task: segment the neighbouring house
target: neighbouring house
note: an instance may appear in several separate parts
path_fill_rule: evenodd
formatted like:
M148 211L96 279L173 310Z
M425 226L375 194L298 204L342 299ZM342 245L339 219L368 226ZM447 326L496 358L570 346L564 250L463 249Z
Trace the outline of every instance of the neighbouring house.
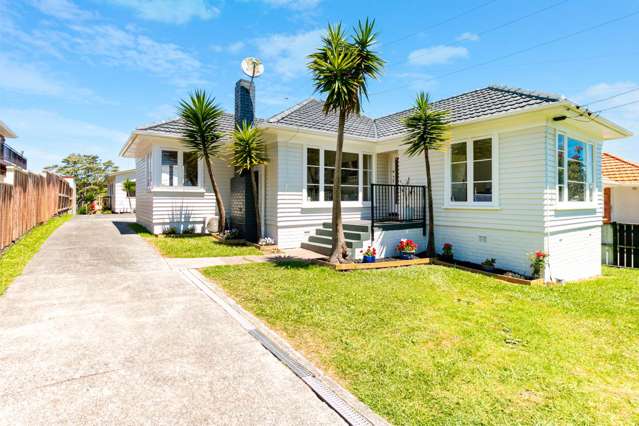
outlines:
M124 190L123 183L128 179L132 181L136 181L136 169L113 172L107 178L107 196L103 203L114 213L130 213L135 211L136 207L136 193L129 194Z
M499 268L530 274L529 254L537 249L549 253L546 280L575 280L601 274L601 234L603 210L601 168L602 141L628 137L630 132L602 117L593 115L561 96L505 87L491 86L434 102L435 108L448 111L452 136L443 149L431 156L437 250L445 243L453 243L455 258L478 263L494 257ZM361 115L350 116L346 125L343 164L343 212L347 241L353 256L360 257L360 248L373 244L381 256L393 256L400 238L412 238L424 249L426 221L424 158L408 158L403 145L404 129L402 122L411 109L374 119ZM256 171L259 183L259 205L264 235L272 237L281 248L303 247L325 253L330 248L331 192L338 117L334 114L324 115L320 100L308 99L266 120L256 120L264 131L270 162ZM170 226L182 229L189 225L202 232L216 219L215 200L201 160L186 150L180 140L181 122L177 119L135 129L123 147L120 155L137 160L137 221L156 234ZM245 185L237 182L234 171L222 158L214 161L214 170L232 226L246 225ZM223 130L230 133L248 97L236 96L235 114L224 115Z
M617 222L631 224L639 224L639 164L619 157L609 153L603 153L602 160L602 169L604 189L604 223Z
M12 138L16 138L17 136L4 122L0 121L0 183L13 184L15 170L27 170L27 161L23 154L19 153L6 142L6 139Z

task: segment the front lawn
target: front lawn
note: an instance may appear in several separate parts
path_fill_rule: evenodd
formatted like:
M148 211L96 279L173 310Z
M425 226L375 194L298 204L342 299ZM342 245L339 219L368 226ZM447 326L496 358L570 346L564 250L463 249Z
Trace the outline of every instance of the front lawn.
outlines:
M44 223L35 227L26 234L14 244L8 247L0 256L0 295L2 295L14 279L20 275L29 261L38 251L42 245L53 232L61 225L72 217L72 215L67 214L61 216L55 217Z
M481 275L435 266L344 273L318 266L290 262L282 264L255 264L206 268L203 273L223 287L228 294L283 335L298 349L380 414L396 424L627 424L639 422L639 271L607 269L602 279L551 287L529 287L503 283Z
M218 242L208 235L195 235L168 237L169 236L155 236L139 224L132 223L130 226L136 233L149 242L159 251L162 256L176 258L218 257L240 256L251 255L261 255L262 251L252 246L229 245Z

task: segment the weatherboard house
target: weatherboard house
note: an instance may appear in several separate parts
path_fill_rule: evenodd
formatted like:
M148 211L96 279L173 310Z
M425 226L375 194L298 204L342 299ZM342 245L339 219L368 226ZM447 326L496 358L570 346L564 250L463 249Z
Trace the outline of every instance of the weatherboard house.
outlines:
M513 88L491 86L434 102L434 107L448 112L452 135L441 151L431 156L436 248L451 242L456 258L476 263L495 257L497 267L529 275L530 269L529 253L541 249L550 255L545 271L547 280L576 280L601 274L601 236L603 209L601 163L603 141L630 136L628 131L602 117L591 114L563 97ZM401 238L412 238L424 249L426 241L425 167L423 158L405 155L403 119L411 109L374 119L361 115L351 115L346 123L342 179L343 214L347 241L354 257L361 257L361 247L375 245L380 256L395 256L395 247ZM272 237L281 248L303 247L325 253L330 245L331 193L338 117L334 114L324 114L320 100L308 99L268 119L255 121L264 131L270 162L256 171L259 183L259 205L264 235ZM121 151L122 156L136 159L137 200L136 221L156 234L171 226L181 229L189 225L202 232L216 220L215 199L201 161L180 143L181 124L179 119L135 129ZM233 167L220 158L214 162L214 172L233 226L248 226L245 186L237 184ZM224 115L223 130L230 133L235 121L233 113ZM242 111L244 99L236 96L236 111Z

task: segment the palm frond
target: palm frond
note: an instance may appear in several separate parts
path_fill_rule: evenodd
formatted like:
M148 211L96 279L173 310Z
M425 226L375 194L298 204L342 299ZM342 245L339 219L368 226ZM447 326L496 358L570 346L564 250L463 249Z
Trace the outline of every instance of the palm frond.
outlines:
M404 144L407 148L406 151L409 156L415 156L421 154L426 150L437 150L441 148L444 142L448 137L449 127L447 123L447 114L446 112L433 109L429 101L429 96L421 91L417 96L415 103L415 108L413 112L402 121L407 130L407 134L404 139Z
M268 162L265 143L260 129L251 125L244 120L240 125L238 125L233 133L233 138L231 164L243 171L249 171L257 166Z
M208 96L204 90L197 90L190 95L188 100L181 100L177 111L184 124L182 139L183 143L201 158L205 156L214 156L218 153L223 134L220 130L220 120L223 114L223 110L215 103L215 99Z

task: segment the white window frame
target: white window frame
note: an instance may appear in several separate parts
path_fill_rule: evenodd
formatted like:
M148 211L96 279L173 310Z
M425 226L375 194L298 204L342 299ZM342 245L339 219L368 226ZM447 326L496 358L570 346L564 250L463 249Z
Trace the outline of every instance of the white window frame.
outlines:
M445 152L445 177L444 200L444 208L453 209L499 209L499 138L497 134L488 134L452 140L447 146ZM474 201L474 159L473 150L474 142L486 139L491 139L492 197L492 201L488 202ZM451 150L453 145L460 143L466 143L467 157L467 201L463 202L451 201L452 189L452 178L451 174L452 156Z
M182 149L172 146L155 146L152 153L153 175L152 177L153 185L150 191L155 192L205 192L204 183L204 168L202 159L198 159L198 182L197 186L184 186L184 169L183 156L186 151ZM178 162L179 172L177 177L178 181L178 185L174 186L164 185L162 183L162 166L161 161L162 155L162 151L174 151L178 153Z
M303 163L302 167L303 173L303 186L302 191L303 205L307 207L332 207L332 201L325 201L324 195L325 180L324 165L325 151L335 151L334 147L327 148L319 145L309 144L303 144ZM320 178L319 183L319 201L308 201L307 196L307 152L309 148L315 149L319 150ZM375 183L376 169L376 160L374 152L367 151L349 150L348 149L343 151L345 152L358 154L358 201L342 201L342 207L364 207L370 205L370 201L363 201L363 155L371 155L371 183Z
M599 196L597 176L597 145L593 142L577 135L572 135L568 132L559 130L556 133L554 143L555 160L553 164L554 170L555 182L556 204L558 209L587 209L596 208ZM569 201L568 178L568 144L569 138L584 144L586 148L584 154L586 170L586 189L584 201ZM559 191L558 161L559 159L559 139L561 135L564 139L563 144L564 152L563 173L564 191L563 196L560 200ZM588 182L588 169L589 165L591 166L592 182Z

